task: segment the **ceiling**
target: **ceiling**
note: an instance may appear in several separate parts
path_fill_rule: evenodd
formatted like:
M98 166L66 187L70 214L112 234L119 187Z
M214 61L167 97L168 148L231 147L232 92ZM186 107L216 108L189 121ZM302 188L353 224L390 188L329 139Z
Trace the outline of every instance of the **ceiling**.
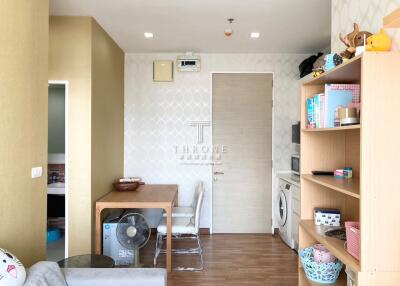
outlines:
M330 46L331 20L331 0L326 0L112 0L50 0L50 14L55 15L93 16L126 53L171 52L178 52L191 51L200 53L309 53L316 52ZM226 20L231 17L236 19L232 26L234 33L230 38L226 38L223 33L224 29L230 27ZM250 38L250 32L261 32L261 37L256 40ZM145 39L143 32L154 32L154 39Z

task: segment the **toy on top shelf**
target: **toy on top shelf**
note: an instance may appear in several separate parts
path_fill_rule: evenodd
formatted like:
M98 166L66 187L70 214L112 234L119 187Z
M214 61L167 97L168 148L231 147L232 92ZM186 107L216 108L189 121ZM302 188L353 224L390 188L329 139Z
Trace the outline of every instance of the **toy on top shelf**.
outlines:
M351 59L354 56L356 52L356 48L360 46L363 46L364 44L365 39L373 35L371 33L367 31L360 31L359 25L356 23L354 23L354 29L352 32L348 34L344 37L340 34L339 37L342 42L346 45L347 49L340 54L343 58L347 59Z
M331 53L333 54L329 54L321 56L314 64L313 69L313 77L316 77L321 75L325 72L333 69L337 66L343 63L343 59L340 55L336 53Z
M368 37L367 41L367 45L366 47L367 51L390 51L390 50L392 46L392 41L390 37L385 33L384 29L381 29L380 32L369 37Z
M325 57L327 55L320 53L319 56L314 63L313 66L312 73L313 71L313 77L316 77L324 73Z
M325 61L324 70L327 71L328 71L343 63L343 58L339 55L335 53L336 54L329 54L325 56Z

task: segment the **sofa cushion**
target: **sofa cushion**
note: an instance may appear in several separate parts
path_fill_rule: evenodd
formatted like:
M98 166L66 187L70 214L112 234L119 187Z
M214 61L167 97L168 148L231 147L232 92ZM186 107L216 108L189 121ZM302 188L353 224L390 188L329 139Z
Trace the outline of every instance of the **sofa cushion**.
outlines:
M64 268L63 271L68 286L142 286L167 286L167 274L165 269L155 268Z
M53 262L47 262L43 261L37 263L27 270L27 278L25 282L24 286L67 286L64 276L59 267L57 263Z

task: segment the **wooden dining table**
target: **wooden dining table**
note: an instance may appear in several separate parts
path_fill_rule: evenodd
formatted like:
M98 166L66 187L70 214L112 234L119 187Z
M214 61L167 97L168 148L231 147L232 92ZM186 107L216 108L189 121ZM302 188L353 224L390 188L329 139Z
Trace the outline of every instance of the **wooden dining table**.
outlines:
M177 204L178 194L178 185L152 184L146 184L144 185L140 185L136 191L126 191L122 192L116 191L112 191L100 199L96 203L96 213L95 254L101 254L102 244L102 211L106 209L120 209L143 208L157 208L164 209L166 213L167 219L166 267L169 273L172 268L172 207Z

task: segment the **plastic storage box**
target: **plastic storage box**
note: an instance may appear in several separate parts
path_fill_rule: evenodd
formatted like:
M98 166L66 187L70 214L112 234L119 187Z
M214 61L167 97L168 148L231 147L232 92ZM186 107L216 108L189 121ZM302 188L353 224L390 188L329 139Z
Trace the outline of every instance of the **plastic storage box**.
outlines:
M341 215L339 210L335 209L315 208L314 211L314 221L315 225L320 226L318 225L329 226L340 226L340 219Z
M347 251L354 257L359 260L360 260L360 231L359 222L351 221L347 221L346 223L345 221L346 235Z
M346 266L345 273L346 271L347 277L347 286L357 286L357 280L355 272L350 268Z

